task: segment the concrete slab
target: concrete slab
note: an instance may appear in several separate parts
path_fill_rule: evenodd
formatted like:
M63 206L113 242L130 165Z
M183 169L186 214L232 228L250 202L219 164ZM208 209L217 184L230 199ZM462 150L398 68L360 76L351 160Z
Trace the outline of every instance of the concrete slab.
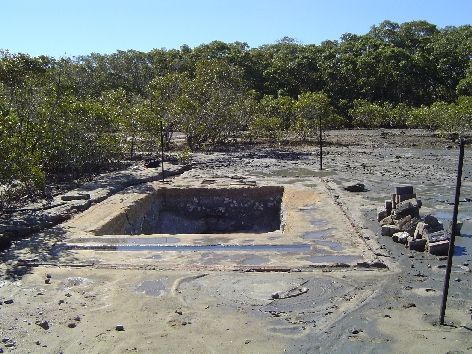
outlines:
M375 255L366 245L330 195L321 181L310 186L299 184L270 184L261 179L250 185L233 186L234 179L221 179L203 187L194 182L177 178L168 184L153 182L125 190L92 207L63 225L66 232L65 244L57 247L57 252L66 249L82 262L93 259L94 264L117 264L136 266L156 267L160 269L299 269L320 266L355 266L377 261ZM280 209L280 229L268 232L234 232L154 234L120 234L132 225L143 224L143 215L149 215L149 210L153 211L156 219L161 218L160 210L164 207L158 205L165 196L162 192L179 190L186 194L190 204L182 204L183 208L203 205L202 196L223 196L224 203L214 208L222 208L231 203L249 205L243 217L254 218L253 223L257 224L262 216L254 216L256 206L236 196L245 194L256 196L261 200L261 193L269 199L271 190L282 194ZM268 207L259 202L260 209Z

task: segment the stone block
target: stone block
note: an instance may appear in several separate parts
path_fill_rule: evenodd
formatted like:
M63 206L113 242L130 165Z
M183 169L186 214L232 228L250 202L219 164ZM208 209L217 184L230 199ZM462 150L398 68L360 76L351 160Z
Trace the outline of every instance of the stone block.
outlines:
M420 221L419 218L412 218L411 220L406 223L402 226L402 230L409 233L412 237L413 236L416 229L417 225Z
M449 235L448 235L443 231L436 231L438 232L428 233L428 232L423 235L425 239L426 239L428 243L434 243L449 240Z
M394 215L394 219L398 220L399 219L403 218L408 215L412 216L413 217L419 217L419 210L418 201L415 199L409 199L407 200L402 202L397 205Z
M442 256L446 256L448 255L449 247L449 240L443 240L445 241L441 241L432 243L428 243L428 252L433 255Z
M418 222L418 223L415 229L413 236L414 239L423 239L423 235L426 224L423 222Z
M414 194L413 193L413 186L409 185L405 185L403 186L396 186L395 189L395 194L400 195Z
M392 225L394 223L393 220L392 216L391 215L387 216L387 217L383 219L379 222L381 226L388 225Z
M426 246L426 239L413 239L408 242L408 246L410 250L414 250L417 251L422 252L425 250Z
M432 227L436 227L440 225L440 223L438 219L432 215L430 214L429 214L424 217L424 223Z
M459 236L461 235L461 231L463 224L463 222L459 220L457 222L457 227L456 231L455 236ZM449 234L452 234L452 220L447 223L447 230Z
M403 226L407 223L411 221L412 217L409 215L408 215L403 218L395 220L394 219L394 223L399 229L403 230Z
M406 244L410 235L406 232L398 232L392 235L392 240L395 242L403 244Z
M391 236L396 233L402 231L395 225L384 225L383 227L382 225L381 232L382 236Z
M383 207L378 207L377 210L377 221L379 221L379 222L384 219L389 215L388 211Z
M401 195L397 194L396 200L397 204L410 199L416 199L416 194L407 194Z
M385 200L384 208L385 206L385 208L389 213L390 214L392 210L393 206L393 204L391 200Z

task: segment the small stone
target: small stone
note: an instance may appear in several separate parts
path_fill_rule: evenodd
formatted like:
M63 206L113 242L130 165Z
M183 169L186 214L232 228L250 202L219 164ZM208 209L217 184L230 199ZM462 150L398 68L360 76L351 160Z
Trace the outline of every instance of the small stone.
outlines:
M115 327L115 330L118 331L123 331L125 330L123 325L119 324L118 323Z
M71 297L72 295L70 293L66 293L65 296L67 297Z
M46 278L51 279L52 277L50 273L47 273L46 276Z
M183 314L181 310L175 310L175 313L179 315L182 315Z
M3 343L5 343L11 340L10 339L9 337L3 337L2 340Z
M10 348L15 346L17 344L14 342L7 342L6 344L5 342L5 347Z
M455 278L454 281L459 282L461 282L461 279L459 278Z
M271 294L271 298L274 299L278 299L280 298L280 294L279 292L275 292Z
M41 345L41 343L38 339L35 343L37 345Z
M81 321L81 317L80 316L76 316L72 319L78 322Z
M69 327L67 328L74 328L78 325L74 322L70 322L67 326Z
M251 341L252 340L247 340L246 339L245 344L249 344Z
M59 306L60 305L64 303L65 301L62 299L58 301Z
M416 307L416 304L412 303L406 303L408 304L404 304L403 307L403 308L407 309L409 308Z
M42 321L36 321L35 323L42 328L46 330L49 329L49 325L48 321L44 320Z
M45 284L50 284L50 278L47 278L44 280Z
M344 186L344 190L351 192L362 192L366 191L365 185L361 183L351 183L353 184L348 184Z
M4 300L4 304L13 304L14 302L14 300L12 299L6 299L8 300Z
M351 332L351 334L355 335L359 334L362 330L357 329L353 329Z

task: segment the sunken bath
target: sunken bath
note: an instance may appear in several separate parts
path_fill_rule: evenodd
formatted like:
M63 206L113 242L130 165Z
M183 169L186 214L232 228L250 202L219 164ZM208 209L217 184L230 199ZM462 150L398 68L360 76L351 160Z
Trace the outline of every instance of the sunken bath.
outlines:
M282 223L282 201L284 188L279 186L261 186L263 187L227 188L170 188L166 187L157 189L128 207L124 212L118 214L97 230L95 235L180 234L217 234L240 233L265 233L280 230Z
M66 244L57 247L81 252L79 257L91 257L93 262L143 266L181 268L203 267L208 269L248 267L272 267L283 269L294 267L310 267L317 264L355 264L368 254L365 244L356 236L356 232L321 184L308 187L301 185L271 185L237 184L231 179L223 180L204 186L191 181L169 184L153 182L126 189L93 206L64 225L67 235Z

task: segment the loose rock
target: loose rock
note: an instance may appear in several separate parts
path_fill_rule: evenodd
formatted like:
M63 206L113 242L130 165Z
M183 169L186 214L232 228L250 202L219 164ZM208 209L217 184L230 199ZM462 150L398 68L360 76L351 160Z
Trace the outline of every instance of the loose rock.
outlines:
M48 321L44 320L42 321L36 321L35 323L42 328L46 330L50 328L49 325Z
M362 192L366 191L365 185L361 183L352 183L354 184L349 184L344 186L344 190L351 192Z

